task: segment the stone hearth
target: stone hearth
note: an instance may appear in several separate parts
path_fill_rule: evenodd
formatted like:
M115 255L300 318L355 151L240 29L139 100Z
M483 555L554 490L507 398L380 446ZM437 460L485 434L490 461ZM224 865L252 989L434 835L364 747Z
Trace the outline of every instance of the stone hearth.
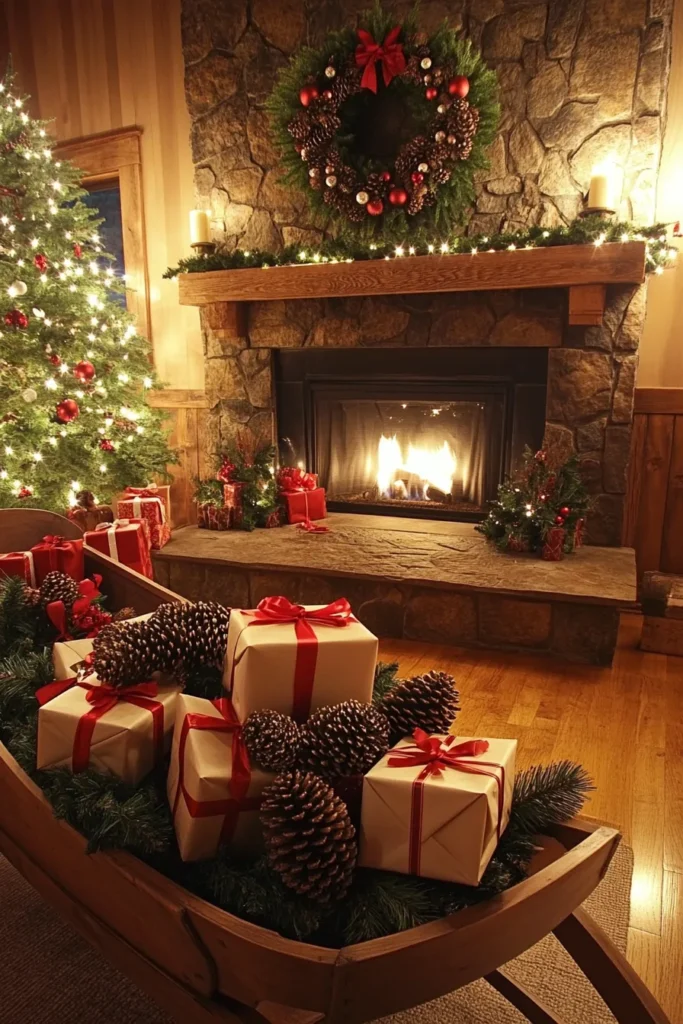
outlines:
M635 605L636 575L633 550L586 546L560 563L546 563L534 556L504 556L493 550L471 525L337 513L329 516L330 533L311 536L295 528L217 533L188 527L175 532L172 541L154 555L155 574L159 583L193 600L215 600L228 606L254 607L264 596L281 593L300 603L326 603L342 595L348 597L357 616L378 635L460 645L547 652L566 659L601 664L611 664L616 642L619 610Z

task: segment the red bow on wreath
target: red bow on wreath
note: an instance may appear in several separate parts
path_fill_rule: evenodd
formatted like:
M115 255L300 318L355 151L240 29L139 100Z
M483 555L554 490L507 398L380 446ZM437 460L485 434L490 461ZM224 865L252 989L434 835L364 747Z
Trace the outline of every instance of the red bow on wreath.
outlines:
M392 29L387 35L381 45L375 42L371 34L363 29L358 29L358 36L361 41L356 48L355 57L357 66L365 68L361 81L361 88L367 88L376 94L377 86L376 62L381 62L385 86L389 85L393 77L399 75L405 70L406 62L402 45L396 41L402 29L400 25Z

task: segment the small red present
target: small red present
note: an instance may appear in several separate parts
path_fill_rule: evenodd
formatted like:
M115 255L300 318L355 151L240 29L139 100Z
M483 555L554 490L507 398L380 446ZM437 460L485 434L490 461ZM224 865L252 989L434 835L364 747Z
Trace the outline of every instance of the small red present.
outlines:
M546 534L542 550L542 559L548 561L558 561L563 559L564 555L564 547L566 532L565 528L561 526L557 526L551 528Z
M292 524L297 523L307 523L313 520L323 519L327 517L326 498L325 488L320 487L314 489L283 492L280 496L286 507L288 523Z
M132 488L126 488L123 497L117 502L117 516L118 520L127 519L144 519L148 522L152 549L160 549L169 541L171 536L169 519L167 513L167 503L159 488Z
M199 503L197 509L197 524L199 528L220 531L225 531L230 529L233 510L226 507L217 506L208 501L204 503Z
M23 578L27 585L35 588L37 584L34 560L33 555L31 551L23 551L0 554L0 579L4 576L13 576Z
M49 572L58 571L63 572L79 582L84 576L83 540L66 540L63 536L53 535L46 535L39 544L34 545L31 549L35 570L36 587L40 585Z
M111 524L101 524L93 531L88 531L84 536L85 544L121 563L144 576L153 579L153 571L150 552L150 538L147 520L118 520Z
M224 506L231 511L231 526L234 528L240 528L243 522L243 495L245 484L238 482L232 482L223 484Z

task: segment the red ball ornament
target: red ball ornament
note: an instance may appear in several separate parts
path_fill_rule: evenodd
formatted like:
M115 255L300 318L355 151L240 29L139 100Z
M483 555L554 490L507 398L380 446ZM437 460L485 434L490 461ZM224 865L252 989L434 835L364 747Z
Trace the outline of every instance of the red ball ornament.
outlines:
M216 479L220 482L227 483L231 483L233 480L233 475L237 466L226 457L223 457L222 463L216 475Z
M74 366L73 371L74 376L81 382L86 382L92 380L96 373L95 368L92 363L86 360L84 360L79 362Z
M383 203L381 199L375 199L377 200L372 200L366 204L366 209L368 213L372 216L377 216L383 213Z
M26 314L16 308L7 312L4 317L5 324L16 327L25 328L28 326L29 320Z
M383 171L380 176L382 181L387 183L391 181L391 177L392 177L391 173L388 171Z
M567 506L563 506L559 511L559 514L564 517L567 517L570 513L571 509Z
M555 523L558 525L563 525L565 520L563 516L558 514L555 518Z
M18 498L23 499L27 498L32 496L33 492L29 487L23 486L20 490L17 495Z
M332 100L332 94L331 90L325 90L322 95L324 100L328 102Z
M438 89L433 86L429 86L425 91L425 96L427 100L432 101L437 98L438 94Z
M38 253L34 258L34 265L41 273L45 272L48 266L48 261L45 255Z
M55 353L49 354L49 362L53 365L58 367L61 363L61 357Z
M106 452L111 452L115 451L113 443L109 439L103 438L99 442L99 448Z
M305 107L309 106L311 102L319 98L319 93L317 87L314 85L306 85L300 91L299 96L301 104Z
M465 98L469 92L470 86L469 79L465 76L460 75L455 77L448 82L448 92L452 97Z
M73 251L75 256L79 259L82 257L82 248L79 243L75 243L73 247Z
M413 172L411 175L411 179L413 183L417 184L421 184L424 180L424 175L420 172Z
M59 421L63 423L68 423L73 421L79 416L80 412L78 404L73 399L65 399L58 404L56 408L56 415Z
M404 188L398 187L394 187L389 193L388 199L391 204L395 206L402 206L408 201L408 193Z

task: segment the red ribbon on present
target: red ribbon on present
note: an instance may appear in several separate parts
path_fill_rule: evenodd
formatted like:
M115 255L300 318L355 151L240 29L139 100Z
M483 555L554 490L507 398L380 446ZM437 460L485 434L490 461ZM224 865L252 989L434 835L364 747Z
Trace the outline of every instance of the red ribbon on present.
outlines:
M277 473L277 485L279 490L285 492L293 491L310 490L315 489L318 485L317 475L312 473L306 472L298 467L293 467L281 467Z
M67 556L72 559L77 555L78 547L82 542L67 541L65 537L58 535L45 535L40 543L32 547L31 550L34 554L47 553L49 561L49 567L48 571L55 571L63 569L63 564L60 564L59 554L62 553L66 561Z
M241 636L245 629L255 625L294 624L297 644L294 678L292 717L299 723L303 722L309 717L313 692L318 652L318 640L311 624L335 627L344 627L356 622L347 599L341 598L320 609L308 609L304 606L294 604L283 596L264 597L255 610L243 612L254 617L243 628L237 638L235 652ZM238 659L233 656L230 686L232 691L235 670Z
M306 512L306 518L301 522L297 524L297 529L305 531L305 532L319 534L329 532L329 527L315 524L311 519L309 513L309 506L308 491L304 490L304 496Z
M402 767L425 766L413 782L412 789L409 854L409 872L419 876L424 798L424 783L431 775L440 777L445 769L452 769L466 773L484 775L494 779L497 785L498 818L496 827L498 841L501 835L504 806L505 784L505 767L494 762L480 761L472 762L471 758L478 757L490 748L487 740L470 740L456 744L456 737L450 735L444 740L428 735L424 730L416 728L413 735L417 746L400 748L393 751L387 762L388 767Z
M224 820L221 832L221 841L228 842L234 834L241 811L257 810L260 806L261 798L247 797L251 779L251 769L247 750L243 739L242 728L229 698L218 698L210 702L220 713L220 718L199 713L186 714L182 724L178 753L178 781L173 808L174 819L182 796L191 818L199 818L223 815ZM231 750L231 774L228 785L230 796L224 799L199 801L192 797L187 790L185 782L185 753L188 736L192 729L229 733L233 735Z
M125 494L137 497L151 497L160 498L158 486L154 484L142 488L127 486L125 489Z
M41 707L73 686L78 686L86 690L86 699L93 707L80 718L75 733L72 755L72 771L76 774L87 769L89 765L92 738L97 721L120 703L129 703L150 711L153 719L153 742L155 763L163 756L164 744L164 705L154 699L158 694L158 685L152 681L125 688L117 688L104 684L94 686L88 683L72 679L56 681L40 688L35 695Z
M365 68L361 81L361 88L366 88L377 93L377 77L375 65L379 62L382 67L384 84L388 86L393 78L405 71L406 61L402 44L397 42L401 29L400 25L392 29L387 35L381 45L376 42L370 33L360 28L357 33L360 40L355 52L355 59L357 66Z

